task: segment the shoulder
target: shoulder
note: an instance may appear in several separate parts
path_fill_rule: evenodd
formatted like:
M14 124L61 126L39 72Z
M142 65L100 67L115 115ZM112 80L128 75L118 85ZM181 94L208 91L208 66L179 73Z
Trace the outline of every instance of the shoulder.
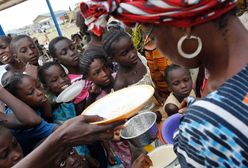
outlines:
M117 73L115 77L114 86L113 84L113 89L116 90L123 89L121 88L128 87L126 85L126 81L125 80L121 74L122 73Z

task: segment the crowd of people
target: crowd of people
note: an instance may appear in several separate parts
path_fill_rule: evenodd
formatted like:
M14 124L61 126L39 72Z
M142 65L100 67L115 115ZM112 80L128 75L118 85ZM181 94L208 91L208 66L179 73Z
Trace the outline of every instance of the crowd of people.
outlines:
M64 37L57 37L51 40L47 50L40 45L37 39L26 35L19 35L12 38L5 36L0 36L0 62L4 68L1 76L0 97L1 104L0 121L0 167L6 168L13 167L64 167L141 168L150 167L152 163L148 156L141 150L134 147L127 141L120 138L118 133L125 121L102 125L89 124L92 122L102 120L100 116L86 116L81 114L89 105L110 93L134 85L151 85L155 90L154 95L141 111L153 111L157 116L157 123L162 124L167 117L179 112L183 113L179 128L174 137L174 149L181 167L248 167L248 132L248 111L247 64L248 60L246 54L247 32L236 16L236 2L232 0L215 0L177 1L173 2L168 0L154 1L82 1L77 17L76 24L79 29L79 33L71 35L71 39ZM56 99L68 86L79 80L83 80L83 88L78 96L70 102L57 103ZM181 109L189 96L194 98L193 104L189 103L185 110Z

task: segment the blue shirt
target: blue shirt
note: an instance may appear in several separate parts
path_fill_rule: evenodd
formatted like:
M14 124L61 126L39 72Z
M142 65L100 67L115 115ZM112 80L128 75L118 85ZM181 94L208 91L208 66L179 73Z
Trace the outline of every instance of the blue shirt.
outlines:
M229 167L233 168L237 167L241 168L248 167L248 66L247 66L237 74L228 80L216 91L210 94L205 98L203 100L197 101L189 107L181 121L179 128L179 130L175 136L174 141L174 147L180 163L182 167Z
M11 129L12 132L15 137L20 144L23 150L24 155L26 155L32 151L39 142L50 135L54 130L56 126L56 124L48 123L43 119L41 117L41 123L37 126L33 128L23 129ZM7 108L5 112L6 114L10 114L14 112L9 108ZM41 115L39 114L41 113L37 112L38 115Z

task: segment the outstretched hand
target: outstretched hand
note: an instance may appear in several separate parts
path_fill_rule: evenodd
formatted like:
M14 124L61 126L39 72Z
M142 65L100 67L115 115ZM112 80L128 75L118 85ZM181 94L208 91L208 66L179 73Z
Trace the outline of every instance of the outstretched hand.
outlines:
M92 124L90 123L100 121L104 118L102 118L98 116L91 116L81 115L66 121L65 123L56 130L57 133L57 130L60 134L60 137L63 143L67 146L76 146L82 144L89 144L99 140L103 141L112 139L114 134L114 131L116 127L121 125L125 123L123 122L118 122L106 125L100 125Z

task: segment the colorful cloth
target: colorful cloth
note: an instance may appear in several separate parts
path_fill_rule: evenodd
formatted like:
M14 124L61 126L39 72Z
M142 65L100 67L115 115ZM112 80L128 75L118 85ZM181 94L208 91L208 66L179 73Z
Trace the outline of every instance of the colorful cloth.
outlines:
M75 103L73 104L77 104L81 102L86 99L89 93L88 92L88 88L90 85L91 84L90 81L86 80L83 80L84 81L84 86L81 92L75 99L73 102ZM75 82L79 80L82 80L82 76L83 77L82 75L74 74L68 74L69 79L70 77L71 83Z
M151 76L154 83L160 95L161 96L165 98L169 96L168 95L171 93L168 91L168 88L163 76L164 70L170 63L171 65L171 61L170 61L156 49L155 49L151 51L146 50L145 52L145 56L147 60L147 64L150 70Z
M195 167L199 168L204 167L231 167L233 168L248 167L248 111L248 64L241 71L228 80L217 90L211 93L202 100L197 101L190 106L183 117L179 127L179 132L175 135L174 142L175 151L178 157L181 167Z
M187 27L192 26L203 23L216 18L226 13L232 9L236 6L236 0L84 0L80 5L81 13L85 19L85 24L88 26L89 30L93 31L98 37L103 33L106 26L109 15L111 15L117 19L122 21L126 24L135 23L148 23L159 24L163 23L180 27Z
M67 102L69 103L61 103L55 110L54 108L52 112L52 116L53 122L54 122L58 124L62 124L67 120L76 117L76 112L75 105L71 102ZM78 153L79 154L85 156L85 155L89 155L89 151L86 145L82 145L75 147L75 149ZM56 100L56 97L52 98L55 100Z

